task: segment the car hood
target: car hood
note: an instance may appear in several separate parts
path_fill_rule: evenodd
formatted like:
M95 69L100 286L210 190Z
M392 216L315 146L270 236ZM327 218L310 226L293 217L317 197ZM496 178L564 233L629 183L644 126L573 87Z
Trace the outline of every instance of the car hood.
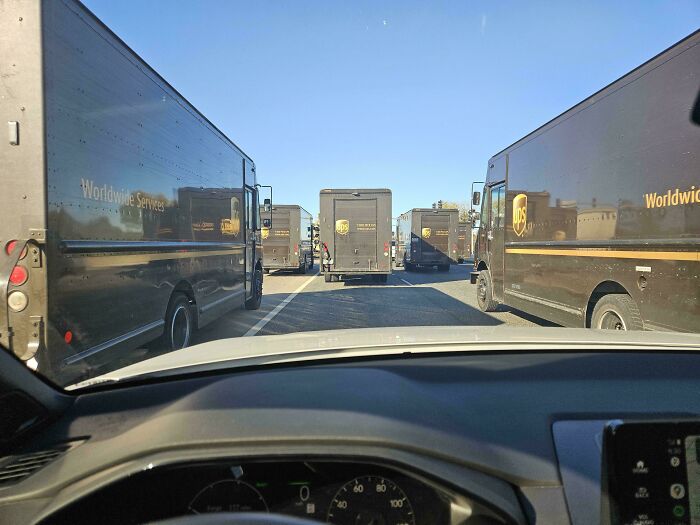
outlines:
M661 350L700 351L700 335L664 332L629 332L583 329L534 327L519 328L505 327L456 327L452 326L434 327L408 327L346 329L224 339L204 343L157 356L67 387L68 390L93 386L98 384L150 377L159 377L226 368L295 362L399 355L419 355L448 352L579 351L657 351Z

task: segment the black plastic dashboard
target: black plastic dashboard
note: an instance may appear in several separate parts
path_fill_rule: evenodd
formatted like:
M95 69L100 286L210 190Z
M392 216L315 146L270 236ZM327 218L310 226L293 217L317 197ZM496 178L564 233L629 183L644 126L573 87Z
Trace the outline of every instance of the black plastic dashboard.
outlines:
M624 353L594 354L545 352L450 355L243 370L96 391L79 395L65 414L25 447L25 451L42 450L71 439L82 442L21 483L0 489L0 523L60 523L78 507L87 521L110 523L96 512L111 515L108 499L127 507L136 523L154 519L151 506L141 511L136 501L147 489L165 512L190 511L195 494L218 481L239 479L257 490L271 511L307 510L296 482L308 481L315 498L313 518L325 522L339 491L359 478L376 492L377 481L390 480L409 500L417 523L477 523L486 516L498 523L590 524L600 502L586 499L601 489L599 480L601 422L616 419L650 419L697 416L700 405L700 358L690 353ZM561 466L566 450L587 450ZM595 511L585 515L571 510L589 503ZM575 424L555 438L555 429L569 421ZM317 465L315 474L306 465Z

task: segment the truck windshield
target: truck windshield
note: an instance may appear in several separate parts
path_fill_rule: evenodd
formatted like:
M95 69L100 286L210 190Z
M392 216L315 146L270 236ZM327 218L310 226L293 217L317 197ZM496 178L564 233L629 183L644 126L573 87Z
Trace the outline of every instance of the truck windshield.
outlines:
M168 0L61 0L42 2L7 2L0 11L0 118L9 132L0 145L3 186L0 196L0 347L61 388L102 377L148 362L169 366L169 358L207 360L204 343L223 341L231 356L270 355L289 347L289 335L301 332L328 338L328 330L351 340L370 327L399 338L416 326L428 338L440 326L577 328L581 330L696 332L700 330L700 94L700 2L678 2L673 9L648 1L627 9L613 5L496 5L473 2L429 4L354 2L329 6L304 0L294 4L181 0L174 11Z

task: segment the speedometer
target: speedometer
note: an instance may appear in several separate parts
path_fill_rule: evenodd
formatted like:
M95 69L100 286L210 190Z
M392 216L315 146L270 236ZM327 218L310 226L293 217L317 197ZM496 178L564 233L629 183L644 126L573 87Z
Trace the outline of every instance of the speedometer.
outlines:
M337 525L415 525L415 519L412 507L406 495L397 484L386 478L379 476L363 476L354 479L344 485L338 490L329 507L327 518L327 522Z

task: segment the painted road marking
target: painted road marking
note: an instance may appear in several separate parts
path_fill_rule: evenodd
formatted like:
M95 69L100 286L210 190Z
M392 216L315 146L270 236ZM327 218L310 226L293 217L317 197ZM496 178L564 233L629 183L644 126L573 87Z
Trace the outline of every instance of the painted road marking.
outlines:
M245 337L254 336L285 307L292 301L297 294L298 294L320 274L320 270L307 280L293 292L290 294L279 304L262 319L260 320L243 335Z
M399 278L402 282L410 286L413 286L413 284L407 281L402 278Z

